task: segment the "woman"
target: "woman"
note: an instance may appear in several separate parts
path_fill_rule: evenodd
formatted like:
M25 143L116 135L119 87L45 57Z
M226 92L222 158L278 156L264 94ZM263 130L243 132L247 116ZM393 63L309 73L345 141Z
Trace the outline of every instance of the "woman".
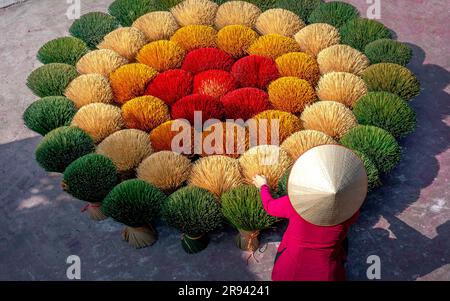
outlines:
M359 209L367 193L367 176L361 161L354 153L343 147L335 145L327 145L314 148L302 155L294 165L290 174L288 184L288 196L273 200L265 176L256 175L253 180L254 184L261 189L261 200L266 211L269 215L289 219L289 225L278 249L272 274L272 280L277 281L345 281L344 261L346 256L344 249L344 243L349 228L358 219Z

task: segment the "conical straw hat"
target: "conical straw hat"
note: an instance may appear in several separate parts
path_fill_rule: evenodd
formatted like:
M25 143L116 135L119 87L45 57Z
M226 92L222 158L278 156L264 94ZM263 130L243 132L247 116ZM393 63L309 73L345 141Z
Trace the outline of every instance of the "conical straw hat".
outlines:
M347 220L354 215L361 206L367 194L368 184L367 175L363 164L359 157L350 150L340 145L323 145L311 149L303 154L294 164L288 180L288 196L294 208L301 217L312 224L322 226L331 226L339 224Z

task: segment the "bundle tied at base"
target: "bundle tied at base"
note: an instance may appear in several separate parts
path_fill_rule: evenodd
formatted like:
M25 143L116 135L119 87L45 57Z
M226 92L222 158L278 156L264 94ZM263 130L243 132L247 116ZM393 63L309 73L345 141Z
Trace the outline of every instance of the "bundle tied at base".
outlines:
M267 214L264 209L260 199L259 191L255 186L249 185L242 185L230 190L222 195L221 199L222 209L222 213L229 223L239 231L235 239L236 244L241 250L255 252L258 248L260 243L259 238L260 231L269 228L278 221L278 219Z
M99 202L95 202L93 203L88 203L80 210L82 213L87 212L89 218L95 221L99 221L107 219L107 215L106 217L100 209L101 205L101 203ZM69 191L69 187L67 183L63 180L61 183L61 186L64 191L67 192Z
M86 202L86 204L81 210L81 212L87 212L89 217L93 220L98 221L108 218L100 209L102 200L114 187L117 183L117 171L113 162L108 158L98 154L89 154L79 158L70 164L65 170L61 184L63 190L75 197Z
M141 248L152 245L157 240L156 232L151 224L159 216L160 212L161 204L165 202L166 198L165 194L153 185L139 179L127 180L119 184L110 192L102 203L102 210L106 215L111 217L126 226L122 232L122 238L134 247Z
M220 227L222 222L222 216L220 210L220 206L214 195L205 189L193 186L187 186L178 190L169 196L167 200L162 207L162 217L169 225L179 230L182 234L181 243L184 250L190 254L199 252L206 248L209 241L206 234Z

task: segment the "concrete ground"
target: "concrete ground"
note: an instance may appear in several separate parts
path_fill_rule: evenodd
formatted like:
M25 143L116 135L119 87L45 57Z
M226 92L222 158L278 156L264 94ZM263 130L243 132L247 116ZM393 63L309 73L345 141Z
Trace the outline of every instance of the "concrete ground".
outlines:
M68 5L66 1L44 0L31 0L0 10L0 109L0 280L66 280L67 256L78 255L81 259L81 278L88 280L268 280L281 230L266 231L262 236L262 250L247 262L248 254L239 251L233 244L233 228L213 233L211 245L200 254L188 255L181 250L178 233L164 225L157 226L161 238L154 246L135 251L120 239L121 225L109 220L95 223L79 212L83 204L62 192L59 186L60 175L48 174L38 167L34 160L34 150L40 138L23 126L21 116L25 108L36 99L25 86L25 79L31 71L40 65L34 56L44 42L66 34L71 22L65 15ZM359 222L351 231L348 273L351 280L367 280L368 255L378 255L381 261L381 276L383 280L450 280L450 196L449 181L450 173L449 90L450 72L448 17L449 1L400 0L394 1L381 0L381 21L395 32L399 40L409 43L415 53L409 67L422 81L422 94L410 103L418 114L418 127L416 132L401 142L404 152L402 163L388 178L384 179L385 185L369 196ZM111 0L82 0L82 12L106 9ZM357 6L364 16L369 5L363 0L346 1Z

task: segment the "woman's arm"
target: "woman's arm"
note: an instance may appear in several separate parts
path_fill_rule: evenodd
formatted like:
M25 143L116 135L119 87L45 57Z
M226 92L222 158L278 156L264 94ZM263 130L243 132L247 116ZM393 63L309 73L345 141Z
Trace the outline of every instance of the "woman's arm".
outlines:
M281 218L289 218L292 208L289 198L286 196L276 199L272 197L269 186L266 184L262 186L260 191L262 203L265 210L269 215Z

